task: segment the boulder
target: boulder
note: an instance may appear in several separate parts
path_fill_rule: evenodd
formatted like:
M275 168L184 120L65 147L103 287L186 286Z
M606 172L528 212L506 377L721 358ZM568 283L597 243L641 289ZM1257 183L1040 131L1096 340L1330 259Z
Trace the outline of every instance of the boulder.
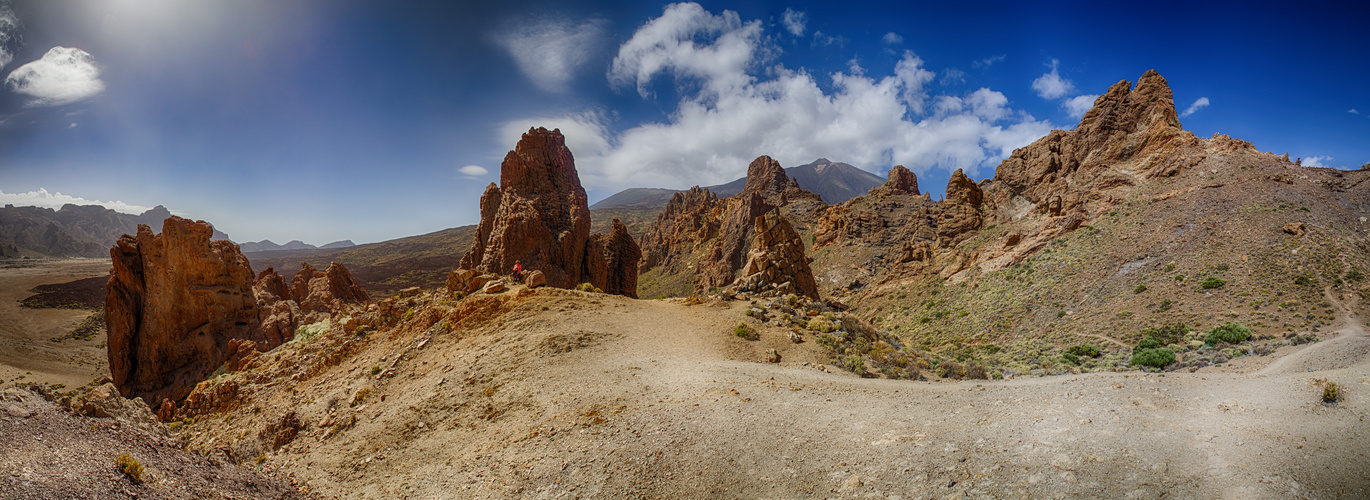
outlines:
M214 230L207 222L171 217L164 220L162 234L154 234L147 225L139 225L136 236L123 235L110 251L113 264L108 282L105 310L110 368L113 382L123 395L158 403L163 399L180 400L226 360L228 343L234 339L253 339L259 322L251 268L237 246L228 241L209 241Z
M253 293L258 305L260 320L258 342L253 344L265 350L270 350L292 339L301 315L298 305L293 299L291 289L284 279L271 266L259 273L253 284Z
M458 269L450 272L446 282L446 287L450 292L468 294L478 290L480 286L474 284L475 278L480 274L474 270L464 269Z
M143 431L157 435L168 435L166 428L160 424L156 416L144 400L137 398L127 399L122 396L118 388L111 382L97 387L84 397L74 408L81 414L97 418L109 418Z
M363 304L369 302L369 295L352 277L345 267L341 263L333 262L322 272L307 263L302 263L301 269L292 280L292 297L298 304L302 316L299 321L300 325L326 320L345 309L346 304Z
M534 288L548 285L547 284L545 273L535 270L527 273L524 281L526 286L530 288Z
M1302 236L1306 231L1306 225L1302 222L1292 222L1284 225L1282 229L1285 233L1296 236Z
M500 279L488 281L481 289L482 293L493 294L503 292L506 288L505 282Z

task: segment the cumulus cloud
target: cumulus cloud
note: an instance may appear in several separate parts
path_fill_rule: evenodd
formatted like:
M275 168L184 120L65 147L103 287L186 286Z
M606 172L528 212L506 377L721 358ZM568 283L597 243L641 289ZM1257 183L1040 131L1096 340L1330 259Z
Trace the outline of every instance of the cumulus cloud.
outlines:
M487 175L490 172L486 168L476 165L466 165L458 169L458 172L463 175L469 177L479 177Z
M1353 114L1360 114L1360 113L1357 109L1353 108L1352 108L1348 110L1348 113Z
M806 27L807 17L806 12L797 12L787 7L783 15L783 24L788 31L795 36L803 36Z
M575 157L582 180L591 189L613 189L634 186L683 187L729 181L745 174L746 164L761 154L770 155L786 165L796 165L821 157L836 158L875 171L899 163L917 171L965 169L969 175L988 174L1000 160L1049 131L1052 125L1009 107L1004 94L983 88L967 94L931 96L927 85L936 77L912 51L905 51L893 67L863 69L855 62L847 71L821 75L777 64L761 65L776 50L758 22L744 22L731 10L714 15L695 4L674 4L638 29L620 48L607 77L618 87L636 87L640 95L649 99L648 84L661 74L691 80L693 85L679 87L679 100L667 119L616 130L609 115L597 112L528 118L510 122L501 128L501 141L512 143L531 126L560 127Z
M59 46L51 49L39 60L21 66L8 75L5 82L6 87L17 93L28 95L33 98L29 104L35 106L54 106L67 104L89 98L98 94L104 90L104 84L99 78L99 71L91 55L80 49Z
M1078 119L1083 117L1086 112L1093 107L1094 103L1101 94L1086 94L1067 99L1062 102L1062 106L1070 117Z
M1001 54L978 60L973 62L972 66L977 69L987 69L996 64L1005 60L1006 60L1006 54Z
M882 43L889 45L901 44L903 41L903 37L900 35L893 32L888 32L881 39Z
M1200 97L1181 113L1180 117L1187 117L1207 106L1211 103L1207 97Z
M1056 99L1062 97L1075 90L1073 83L1066 79L1061 78L1058 72L1058 60L1053 59L1051 62L1051 71L1044 74L1032 82L1032 88L1037 92L1039 96L1045 99Z
M548 92L560 93L569 90L569 83L577 72L606 40L608 20L595 18L579 22L569 20L547 19L521 23L495 36L495 42L508 51L523 74L538 88Z
M1301 165L1305 167L1323 168L1342 169L1346 167L1334 165L1328 162L1334 159L1329 156L1312 156L1302 159Z
M18 18L11 7L8 0L0 1L0 68L4 68L7 64L13 60L13 54L14 46L18 44L20 23Z
M98 205L119 212L138 215L153 207L127 204L121 201L115 201L109 202L97 200L88 200L83 198L66 195L59 192L53 193L41 188L36 191L32 191L21 193L7 193L0 189L0 204L12 204L18 206L33 206L57 209L66 204L83 205Z

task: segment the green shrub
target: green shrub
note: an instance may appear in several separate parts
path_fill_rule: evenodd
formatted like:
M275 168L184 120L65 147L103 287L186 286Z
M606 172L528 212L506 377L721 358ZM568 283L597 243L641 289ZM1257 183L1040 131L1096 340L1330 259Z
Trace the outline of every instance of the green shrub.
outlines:
M1346 275L1346 281L1354 281L1358 282L1364 279L1364 274L1357 269L1353 269L1348 271Z
M1172 326L1165 326L1155 327L1143 330L1142 334L1146 337L1151 337L1160 344L1152 347L1160 347L1166 345L1180 343L1183 339L1185 334L1189 333L1191 329L1183 323L1178 323Z
M1322 397L1324 402L1329 403L1335 403L1342 398L1338 385L1336 382L1324 379L1317 379L1316 382L1322 389Z
M739 323L733 332L735 336L748 340L759 340L759 333L744 323Z
M824 346L830 349L836 349L839 342L838 337L830 334L825 333L818 336L816 340L819 344Z
M1078 366L1080 361L1080 355L1068 351L1062 354L1062 360L1071 365Z
M143 480L143 466L127 452L116 458L116 463L122 472L128 476L134 483L141 483Z
M577 285L575 289L580 291L598 293L604 293L602 289L600 289L592 284L587 282Z
M1313 278L1307 275L1299 275L1294 278L1294 284L1301 286L1308 286L1314 284Z
M822 333L828 333L836 330L839 328L833 322L822 317L814 317L808 321L807 328L810 330Z
M1250 338L1252 334L1251 330L1243 325L1235 322L1231 322L1212 328L1205 337L1204 342L1209 345L1213 345L1219 342L1223 342L1234 344L1244 341Z
M1175 303L1170 299L1164 299L1157 307L1156 312L1163 312L1170 309Z
M1133 289L1134 294L1139 294L1146 291L1147 289L1146 285L1142 284L1140 284Z
M1170 263L1166 265L1165 270L1167 272L1173 272L1176 267L1174 263Z
M1074 345L1066 351L1077 356L1098 357L1101 355L1101 350L1096 345Z
M1226 283L1226 281L1218 277L1214 276L1210 276L1201 282L1201 287L1205 289L1214 289L1223 287Z
M1226 271L1230 269L1230 268L1229 264L1225 263L1219 263L1215 265L1214 264L1214 268L1219 271Z
M1171 349L1165 348L1144 348L1135 350L1131 359L1130 364L1135 365L1149 366L1159 368L1169 365L1175 362L1176 358L1174 353Z
M1152 335L1146 335L1134 348L1134 353L1138 351L1138 350L1158 348L1164 345Z

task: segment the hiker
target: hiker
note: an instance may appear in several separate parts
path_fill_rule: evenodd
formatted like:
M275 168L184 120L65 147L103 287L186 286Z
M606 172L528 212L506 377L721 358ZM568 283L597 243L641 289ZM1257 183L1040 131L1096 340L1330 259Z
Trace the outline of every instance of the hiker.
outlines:
M516 261L513 270L512 277L515 282L522 282L522 274L523 268L520 261Z

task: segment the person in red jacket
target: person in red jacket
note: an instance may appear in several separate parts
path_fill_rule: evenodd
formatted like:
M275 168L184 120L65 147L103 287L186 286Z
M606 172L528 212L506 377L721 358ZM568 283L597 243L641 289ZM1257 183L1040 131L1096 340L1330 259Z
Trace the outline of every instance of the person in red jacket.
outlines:
M523 268L520 261L516 261L513 270L512 277L515 282L522 282L522 274Z

